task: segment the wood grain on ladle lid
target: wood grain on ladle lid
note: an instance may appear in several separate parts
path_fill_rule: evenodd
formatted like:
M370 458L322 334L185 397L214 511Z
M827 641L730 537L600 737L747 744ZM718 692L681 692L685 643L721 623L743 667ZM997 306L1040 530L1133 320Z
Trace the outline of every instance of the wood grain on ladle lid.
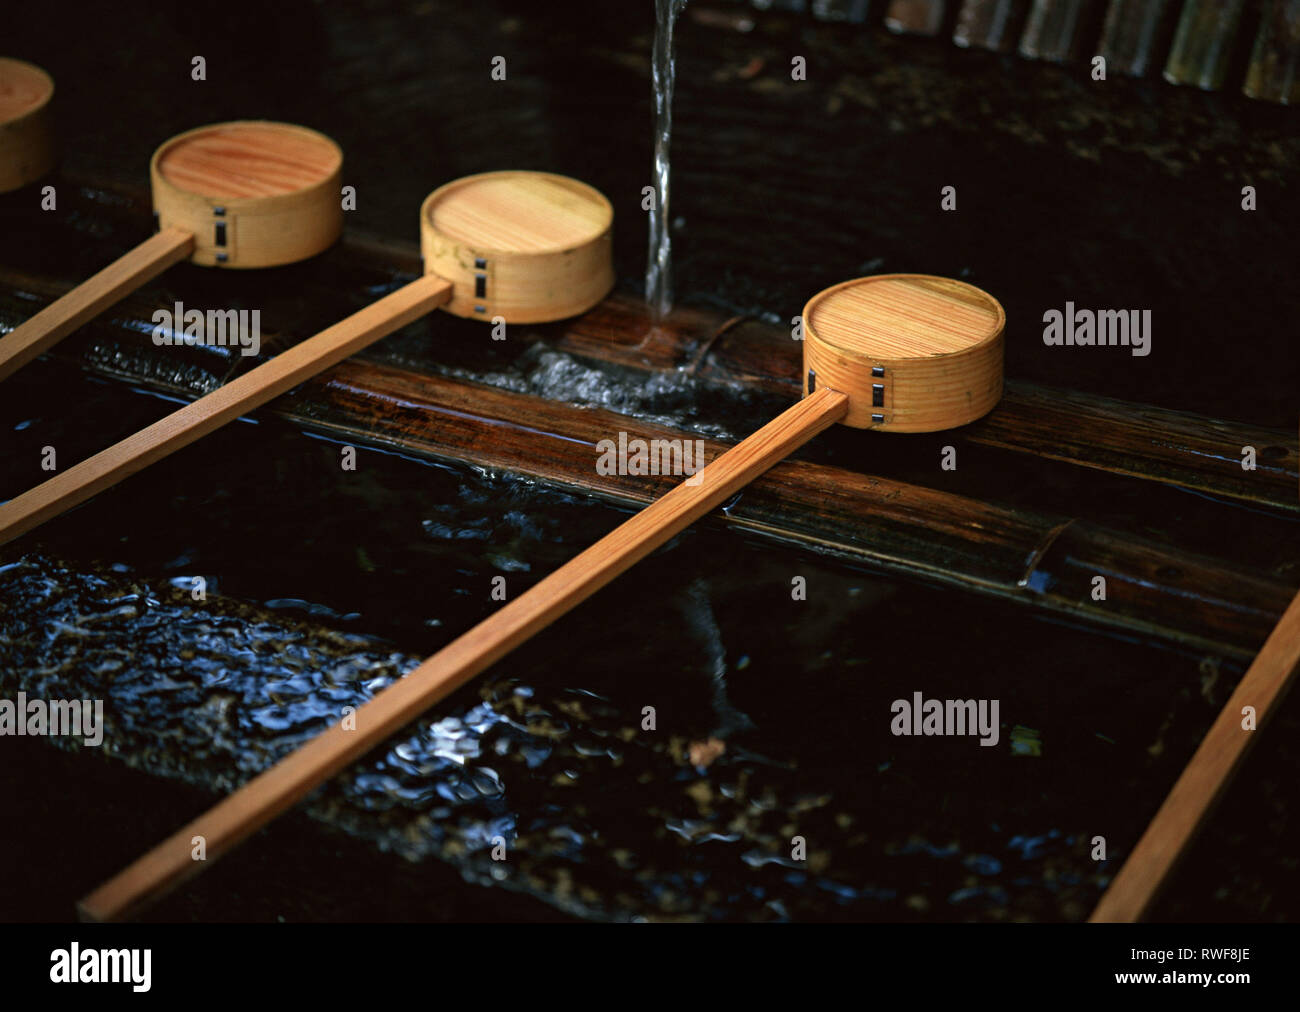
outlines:
M1001 397L1005 315L995 298L964 282L929 275L899 274L859 278L829 288L811 298L804 308L804 387L806 394L825 386L851 396L845 426L900 432L930 432L964 425L991 411Z
M16 59L0 57L0 123L6 123L20 118L43 106L52 96L54 89L53 81L47 73L35 65Z
M467 177L439 188L425 204L431 225L442 235L478 250L532 254L568 249L593 241L611 227L613 212L608 200L596 189L569 177L530 171L502 171Z
M822 341L851 353L886 360L942 355L963 351L992 338L1002 330L1005 320L1001 306L979 289L955 280L922 275L886 275L857 279L826 290L808 304L805 323Z
M178 188L207 197L229 199L268 197L303 191L330 178L341 167L342 155L337 145L325 135L306 128L274 122L235 122L214 125L189 132L168 142L157 158L158 173Z

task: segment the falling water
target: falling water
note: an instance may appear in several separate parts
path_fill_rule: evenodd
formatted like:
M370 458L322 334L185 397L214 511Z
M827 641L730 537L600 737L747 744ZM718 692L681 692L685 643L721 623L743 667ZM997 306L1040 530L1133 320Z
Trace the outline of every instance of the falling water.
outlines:
M653 50L652 71L655 111L654 173L655 193L649 219L649 242L645 297L656 319L662 319L669 312L672 302L670 217L669 212L669 148L671 132L671 111L675 70L673 54L673 30L677 16L685 6L687 0L655 0L657 22Z

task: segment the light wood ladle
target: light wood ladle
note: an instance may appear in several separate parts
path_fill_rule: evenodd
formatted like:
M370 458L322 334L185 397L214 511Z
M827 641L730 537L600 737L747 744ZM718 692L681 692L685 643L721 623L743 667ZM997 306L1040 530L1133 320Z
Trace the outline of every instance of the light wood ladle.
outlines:
M988 412L1001 398L1004 312L994 298L966 283L923 275L887 275L860 279L833 287L813 298L804 309L805 398L701 470L358 708L352 729L337 722L153 849L81 901L79 911L86 919L107 920L128 916L211 863L332 776L726 500L835 421L857 428L905 432L933 431L966 424ZM205 841L206 861L192 860L196 836Z
M341 184L342 152L329 137L302 126L264 121L237 121L206 126L175 136L156 149L150 164L152 198L159 231L0 339L0 381L172 265L186 259L197 265L241 269L277 266L303 260L324 251L338 239L342 227Z
M517 323L557 320L585 311L604 297L613 285L611 230L613 211L608 199L587 184L562 176L538 172L506 171L466 177L434 190L421 207L420 222L425 274L360 311L0 506L0 545L7 542L259 406L438 307L463 317ZM274 255L275 236L281 253L289 243L300 252L338 231L332 226L305 237L294 234L295 227L307 225L286 210L278 227L259 219L250 227L242 217L237 234L225 233L226 247L263 262ZM164 228L164 242L196 242L194 234ZM222 246L205 242L193 256L220 257ZM328 204L338 212L338 187L328 186Z
M35 65L16 59L0 57L0 193L16 190L45 176L53 167L55 159L55 146L49 111L54 91L54 83L49 74Z

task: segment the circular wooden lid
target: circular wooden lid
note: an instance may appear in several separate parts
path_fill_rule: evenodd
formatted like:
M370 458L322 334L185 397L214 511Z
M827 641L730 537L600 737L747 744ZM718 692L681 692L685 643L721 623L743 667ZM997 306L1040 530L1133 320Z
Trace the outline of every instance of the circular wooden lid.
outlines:
M880 361L894 361L959 353L996 337L1002 330L1006 319L1001 304L979 289L956 280L924 275L883 275L857 279L829 288L810 300L805 311L805 325L823 342L852 355Z
M0 57L0 123L7 123L21 118L45 105L53 95L54 85L52 78L41 68L21 60Z
M466 177L440 187L427 199L424 210L433 229L448 238L480 252L502 254L538 254L564 251L592 242L611 228L614 209L602 193L582 182L565 176L530 171L501 171Z
M176 188L209 198L231 199L272 197L303 191L324 182L340 169L343 153L329 137L308 128L275 122L253 121L216 124L190 131L166 142L156 156L158 173Z
M810 299L804 310L804 393L827 386L850 397L844 425L900 432L931 432L963 425L989 412L1000 399L1003 385L1004 310L994 297L966 283L942 277L905 274L860 278L829 288Z

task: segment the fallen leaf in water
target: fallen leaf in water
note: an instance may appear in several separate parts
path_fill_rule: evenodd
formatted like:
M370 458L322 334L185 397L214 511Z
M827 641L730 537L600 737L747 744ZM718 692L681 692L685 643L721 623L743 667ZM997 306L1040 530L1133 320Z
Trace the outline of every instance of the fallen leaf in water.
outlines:
M704 741L689 743L689 761L694 767L707 768L711 763L725 752L725 741L712 737Z

